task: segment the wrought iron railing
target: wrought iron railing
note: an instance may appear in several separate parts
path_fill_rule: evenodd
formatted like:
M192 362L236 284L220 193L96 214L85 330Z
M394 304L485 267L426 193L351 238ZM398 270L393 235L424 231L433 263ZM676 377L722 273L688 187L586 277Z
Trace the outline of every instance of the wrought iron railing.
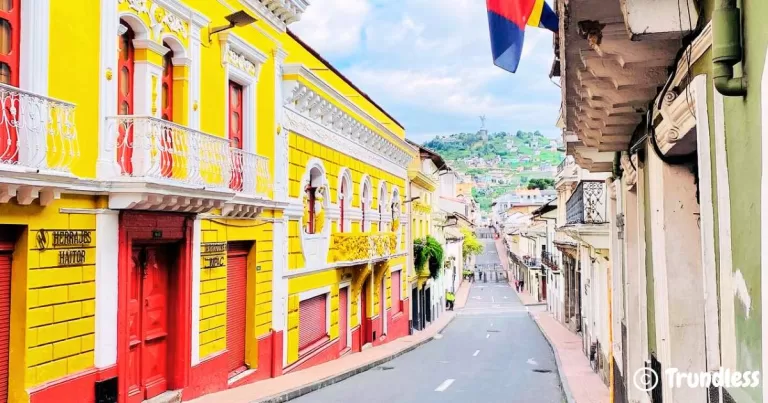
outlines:
M558 165L557 170L557 175L559 175L563 172L565 168L570 166L574 164L573 160L567 157Z
M566 204L566 220L567 224L599 224L607 222L606 205L606 190L605 183L601 181L590 181L586 180L580 182L574 192L568 200Z
M557 261L557 256L553 253L545 251L542 251L541 258L541 260L543 264L551 269L555 270L559 270L558 264Z
M241 149L231 148L228 140L154 117L125 115L108 118L111 142L107 145L108 149L114 156L116 176L140 178L147 178L170 183L215 189L229 189L247 196L266 196L271 188L271 178L268 159L258 155Z
M8 168L12 166L71 173L71 163L80 156L79 144L75 123L75 105L70 103L24 91L8 85L0 84L0 106L2 110L0 117L0 167Z
M540 267L541 263L537 258L529 256L523 256L522 260L525 265L529 267Z
M245 195L256 196L266 196L271 188L271 177L269 169L269 159L250 152L234 148L230 149L231 154L232 174L229 188Z

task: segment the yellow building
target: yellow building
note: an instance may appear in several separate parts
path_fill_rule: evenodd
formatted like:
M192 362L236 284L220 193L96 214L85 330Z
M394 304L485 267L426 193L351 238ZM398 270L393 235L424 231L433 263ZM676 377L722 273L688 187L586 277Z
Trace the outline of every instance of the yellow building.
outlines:
M448 168L441 156L408 140L408 142L419 157L412 160L408 169L409 185L410 196L412 200L410 204L411 240L425 239L428 235L434 237L444 245L445 241L443 233L443 215L438 205L438 199L439 173ZM409 264L409 277L408 281L411 298L411 314L412 324L415 329L423 329L427 323L433 320L442 305L437 304L443 294L442 284L430 278L429 270L414 267L412 255ZM408 247L413 250L412 243Z
M0 55L0 94L5 100L0 129L0 298L0 336L0 402L84 402L113 398L123 402L141 401L164 393L183 394L184 399L275 376L359 349L362 342L382 343L407 333L408 297L400 270L406 266L406 238L401 213L412 149L405 143L403 127L286 29L309 6L307 0L279 0L267 8L264 1L148 0L10 0L0 4L0 18L12 28L0 40L9 53Z

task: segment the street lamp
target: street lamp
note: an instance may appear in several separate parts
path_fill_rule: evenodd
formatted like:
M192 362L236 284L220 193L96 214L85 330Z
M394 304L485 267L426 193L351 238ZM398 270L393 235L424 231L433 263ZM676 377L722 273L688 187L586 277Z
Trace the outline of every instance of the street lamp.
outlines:
M211 36L214 34L237 27L240 27L248 25L257 21L254 17L250 15L246 12L242 10L233 13L228 15L224 17L229 23L226 25L211 28L209 24L209 31L208 38L209 44L211 41Z

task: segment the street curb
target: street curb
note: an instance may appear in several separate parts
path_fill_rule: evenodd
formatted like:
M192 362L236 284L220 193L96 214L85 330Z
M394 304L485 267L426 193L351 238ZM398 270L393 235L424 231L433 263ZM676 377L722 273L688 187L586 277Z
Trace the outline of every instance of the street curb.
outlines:
M557 349L549 337L538 322L534 316L532 312L529 311L528 313L532 320L536 325L548 343L554 354L562 391L565 397L567 403L576 403L569 386L565 375L562 368L562 364L560 360L559 353Z
M255 400L250 403L280 403L292 400L347 379L353 376L371 369L395 359L402 355L412 351L433 340L437 334L439 334L456 318L455 314L436 334L426 339L409 346L393 354L348 370L321 380L314 382L259 400Z

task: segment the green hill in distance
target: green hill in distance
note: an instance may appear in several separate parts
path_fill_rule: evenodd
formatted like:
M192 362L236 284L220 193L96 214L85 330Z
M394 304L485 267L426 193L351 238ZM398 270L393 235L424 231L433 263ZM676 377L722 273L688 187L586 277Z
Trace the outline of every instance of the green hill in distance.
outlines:
M493 199L519 187L527 188L530 179L554 179L557 167L564 158L564 153L557 150L562 148L562 139L548 138L538 131L530 132L517 131L517 133L481 131L477 133L457 133L446 136L438 136L422 145L440 154L452 168L464 176L466 180L474 183L473 196L483 211L490 211L490 206Z

